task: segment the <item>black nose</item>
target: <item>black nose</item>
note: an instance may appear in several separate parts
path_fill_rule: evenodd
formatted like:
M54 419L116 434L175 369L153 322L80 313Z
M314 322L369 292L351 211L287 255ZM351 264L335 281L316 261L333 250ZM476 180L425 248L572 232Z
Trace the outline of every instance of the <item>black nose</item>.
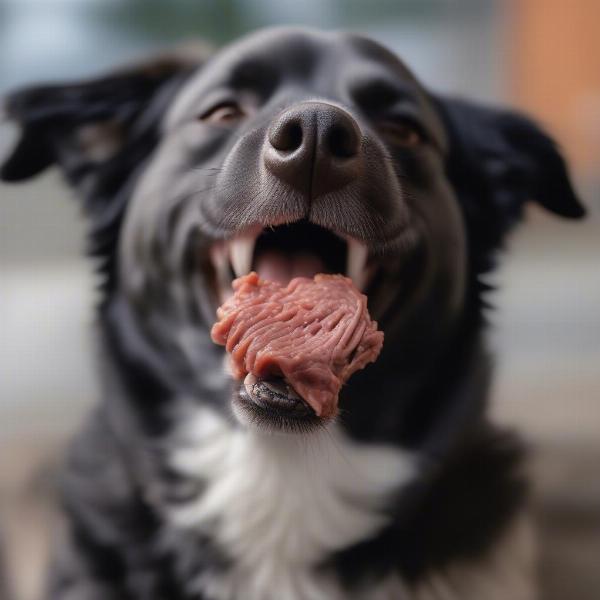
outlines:
M296 105L277 116L269 128L264 153L264 164L270 172L296 189L314 198L342 188L361 175L363 164L361 148L361 133L358 125L351 115L342 109L324 102L307 102Z

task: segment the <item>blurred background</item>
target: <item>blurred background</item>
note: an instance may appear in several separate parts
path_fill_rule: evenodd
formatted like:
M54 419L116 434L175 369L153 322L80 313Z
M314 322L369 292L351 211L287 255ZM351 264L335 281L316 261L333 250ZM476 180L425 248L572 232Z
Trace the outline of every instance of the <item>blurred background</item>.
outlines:
M279 23L350 29L370 35L399 53L430 88L529 111L558 139L570 161L579 192L590 213L585 222L569 223L555 219L531 206L525 223L511 239L501 268L494 278L501 289L495 294L491 342L498 355L493 404L494 420L518 426L531 445L535 516L540 526L542 599L597 600L600 596L600 108L600 2L593 0L305 0L296 3L279 0L0 0L0 94L22 84L87 76L183 40L201 37L217 46L253 29ZM0 599L3 585L16 587L19 600L35 599L40 583L49 525L52 521L53 470L68 439L96 397L93 369L93 274L82 256L84 228L77 206L53 170L24 186L0 185L0 529L9 579L0 572ZM10 144L8 129L1 127L0 148Z

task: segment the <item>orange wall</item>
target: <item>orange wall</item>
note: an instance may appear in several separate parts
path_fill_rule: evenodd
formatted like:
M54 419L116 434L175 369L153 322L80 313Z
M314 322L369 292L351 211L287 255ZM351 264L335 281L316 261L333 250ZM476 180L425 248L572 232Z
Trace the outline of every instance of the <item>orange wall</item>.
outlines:
M517 105L530 112L553 132L580 174L598 179L600 175L600 0L512 0L508 27L510 59L514 100Z

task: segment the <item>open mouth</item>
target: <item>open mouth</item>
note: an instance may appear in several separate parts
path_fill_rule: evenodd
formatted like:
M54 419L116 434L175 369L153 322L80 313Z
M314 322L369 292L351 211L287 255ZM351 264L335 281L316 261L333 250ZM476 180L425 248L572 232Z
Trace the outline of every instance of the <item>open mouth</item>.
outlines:
M322 227L305 220L300 220L293 223L263 228L258 227L249 229L227 240L221 240L213 243L207 257L211 261L205 270L216 301L221 305L233 294L232 281L253 271L262 279L286 285L296 277L312 278L318 274L342 274L350 278L357 289L363 292L373 277L376 266L365 243ZM267 431L304 432L316 427L323 420L315 411L279 373L260 381L250 374L233 391L233 408L238 419L247 424Z
M365 244L351 237L343 236L305 220L288 224L247 231L231 239L214 243L210 250L210 259L214 270L213 287L219 302L226 300L232 294L231 283L234 278L242 276L254 270L261 278L286 284L295 277L312 277L318 273L343 274L351 278L358 289L364 291L372 275L373 265L369 263L369 252Z

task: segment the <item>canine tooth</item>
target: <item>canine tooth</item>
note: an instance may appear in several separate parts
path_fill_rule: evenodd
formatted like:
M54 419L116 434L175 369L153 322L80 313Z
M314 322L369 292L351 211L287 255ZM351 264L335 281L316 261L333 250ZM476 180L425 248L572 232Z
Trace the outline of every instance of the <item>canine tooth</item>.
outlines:
M366 263L368 255L368 249L366 245L354 239L347 239L348 247L346 273L351 278L358 289L362 290L366 282Z
M248 373L244 380L244 385L248 394L252 397L253 395L253 390L254 386L258 381L256 377L252 374Z
M251 268L254 248L256 238L253 236L243 236L234 239L229 242L229 250L231 263L237 277L241 277L249 272Z
M221 241L212 245L210 249L210 255L211 261L219 279L227 278L228 264L227 249Z
M218 297L220 303L222 303L232 294L231 287L231 279L227 247L224 242L217 242L210 247L210 258L216 274L216 289Z

